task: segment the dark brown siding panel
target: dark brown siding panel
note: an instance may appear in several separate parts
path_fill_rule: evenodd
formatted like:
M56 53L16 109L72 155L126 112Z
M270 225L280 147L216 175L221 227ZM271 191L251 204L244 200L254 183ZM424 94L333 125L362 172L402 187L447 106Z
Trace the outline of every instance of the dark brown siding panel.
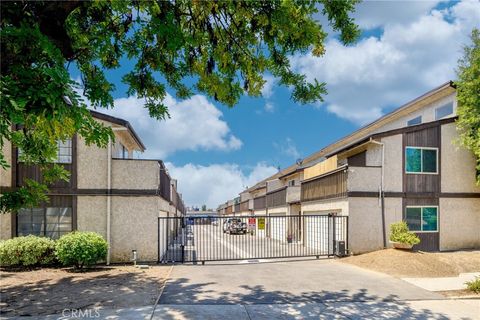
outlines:
M301 201L309 201L325 199L338 198L347 196L347 174L346 170L342 170L330 175L317 179L301 183Z
M265 209L266 207L266 196L262 196L254 199L254 209L257 210Z
M249 210L248 206L249 202L248 200L246 201L244 201L240 203L240 211L247 211Z
M240 212L240 203L236 204L235 205L235 212Z
M270 193L267 194L267 200L266 198L267 203L267 207L271 208L272 207L277 207L279 206L286 205L286 188L283 188L283 189Z
M225 209L225 214L232 214L233 212L233 206L227 206Z
M366 165L366 151L364 151L348 158L348 165L350 166L365 167Z
M439 233L437 232L432 232L430 233L417 233L415 234L419 237L421 242L413 247L414 250L429 251L439 251Z
M405 174L405 155L403 155L403 166L402 170L404 170L404 192L411 192L415 193L420 192L425 192L440 193L440 172L441 164L437 163L439 174ZM416 147L430 147L439 148L438 154L438 158L440 161L440 147L441 143L440 138L440 129L439 125L434 127L426 128L422 130L404 133L403 140L403 153L405 153L405 147L409 146Z

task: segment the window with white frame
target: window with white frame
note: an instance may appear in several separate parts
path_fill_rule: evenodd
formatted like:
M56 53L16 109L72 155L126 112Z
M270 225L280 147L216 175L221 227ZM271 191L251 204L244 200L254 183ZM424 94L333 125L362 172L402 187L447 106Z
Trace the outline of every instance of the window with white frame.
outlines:
M407 121L407 126L417 125L422 123L422 116L417 116L419 117L416 117L412 119Z
M72 143L71 139L68 139L64 141L58 141L57 144L57 158L56 162L59 163L71 163L72 161Z
M405 147L405 172L409 174L438 174L438 148L418 147Z
M453 114L453 102L449 102L449 103L435 109L435 120L438 120Z
M406 206L405 219L410 231L427 232L438 232L438 207L434 206Z

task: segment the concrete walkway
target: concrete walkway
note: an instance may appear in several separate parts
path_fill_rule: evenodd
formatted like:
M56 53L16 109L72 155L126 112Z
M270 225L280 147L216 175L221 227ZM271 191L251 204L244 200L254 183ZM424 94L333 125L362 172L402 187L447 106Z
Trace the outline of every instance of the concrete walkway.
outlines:
M474 280L476 277L480 277L480 271L475 273L462 273L457 277L450 277L428 278L402 278L403 280L421 288L431 291L439 291L458 290L467 289L465 282Z
M414 301L380 302L373 301L357 302L335 302L313 303L279 304L264 304L242 305L237 304L217 305L157 305L152 317L153 306L113 310L109 309L92 309L85 318L106 319L116 320L121 319L127 319L131 320L142 319L147 320L151 319L158 320L181 320L185 319L200 320L208 319L213 320L222 320L226 319L237 320L298 319L347 319L351 320L372 319L450 319L474 320L479 319L480 311L480 300L420 300ZM28 318L35 320L72 319L72 314L67 312L63 315L54 315Z

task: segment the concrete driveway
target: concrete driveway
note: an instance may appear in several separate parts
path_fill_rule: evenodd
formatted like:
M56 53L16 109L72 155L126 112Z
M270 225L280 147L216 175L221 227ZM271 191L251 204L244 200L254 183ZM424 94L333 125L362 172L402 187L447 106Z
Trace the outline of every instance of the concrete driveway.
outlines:
M174 267L163 293L159 301L159 305L226 304L282 304L345 301L351 302L372 301L434 300L443 298L439 295L417 287L402 280L383 274L366 270L330 259L295 261L223 264L189 265L178 265Z

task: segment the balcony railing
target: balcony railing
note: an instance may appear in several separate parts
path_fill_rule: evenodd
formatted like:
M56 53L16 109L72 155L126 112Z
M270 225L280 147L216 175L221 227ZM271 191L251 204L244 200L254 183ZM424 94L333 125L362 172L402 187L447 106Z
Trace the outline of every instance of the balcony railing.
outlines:
M300 202L301 196L301 187L299 186L290 186L287 188L286 197L286 201L287 203L291 203Z
M284 205L286 205L286 201L287 187L283 188L269 193L267 193L267 207L269 208L276 207Z
M309 201L325 199L347 197L347 172L346 168L341 168L343 169L338 170L308 181L302 182L301 189L301 201Z

